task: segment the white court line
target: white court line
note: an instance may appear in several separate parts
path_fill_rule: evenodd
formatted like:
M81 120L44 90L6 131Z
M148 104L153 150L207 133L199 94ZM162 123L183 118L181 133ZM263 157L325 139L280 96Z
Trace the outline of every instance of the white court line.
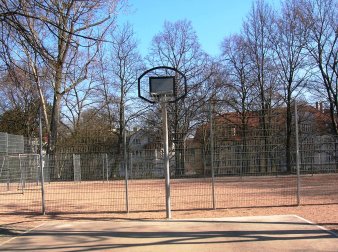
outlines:
M1 246L19 237L32 231L46 224L46 222L43 223L37 226L27 230L24 232L17 235L16 236L9 239L1 243L0 242L0 246Z
M156 220L154 221L164 222L169 221L167 222L173 221L171 222L180 221L197 221L195 220L202 221L204 220L209 221L218 221L237 220L248 219L267 218L271 218L271 222L275 222L274 218L283 217L293 217L302 218L296 215L276 214L277 215L262 215L242 216L236 216L218 217L214 217L200 218L180 219L172 219ZM308 222L308 221L304 219L304 220Z
M303 221L315 226L320 229L327 232L336 237L338 237L338 235L334 232L324 227L319 225L304 218L297 215L293 215L296 217L302 220Z
M297 218L322 230L329 233L334 236L338 238L338 234L326 228L308 220L304 218L297 215L268 215L264 216L243 216L216 218L204 218L186 219L171 219L168 221L187 221L192 220L190 221L196 220L201 221L205 220L210 221L218 221L223 220L225 221L230 219L235 220L251 217L258 218L264 218L269 217L276 218L274 217L292 216Z

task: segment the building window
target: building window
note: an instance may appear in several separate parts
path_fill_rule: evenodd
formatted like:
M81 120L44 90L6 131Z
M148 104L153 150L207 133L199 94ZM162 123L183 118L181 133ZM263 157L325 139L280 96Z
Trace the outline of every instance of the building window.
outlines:
M310 132L311 127L310 124L304 123L302 124L301 125L301 129L302 131L307 133Z
M136 138L136 139L133 140L133 144L138 145L142 144L141 143L141 140Z

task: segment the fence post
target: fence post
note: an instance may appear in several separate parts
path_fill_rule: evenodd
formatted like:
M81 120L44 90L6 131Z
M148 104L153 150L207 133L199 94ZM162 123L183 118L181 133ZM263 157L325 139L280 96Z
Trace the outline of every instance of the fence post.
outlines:
M213 102L214 101L210 100L209 113L210 111L210 148L211 166L212 185L212 201L214 211L216 209L215 194L214 169L214 143L213 124Z
M299 207L300 203L300 161L299 144L299 138L298 121L298 116L297 101L295 100L295 126L296 144L296 161L297 179L297 204Z
M9 158L10 157L6 156L6 161L7 175L7 191L10 191L10 171L9 162Z
M82 179L81 172L81 154L74 154L73 152L72 157L73 165L74 173L73 171L74 175L74 181L79 181L80 183Z
M129 213L129 192L128 188L129 190L128 181L128 166L126 161L126 157L124 161L123 161L125 172L125 190L126 206L126 212Z
M20 173L20 177L21 191L23 195L24 191L25 185L26 175L25 177L26 173L26 169L25 168L24 169L22 165L21 154L19 154L19 165Z
M108 155L109 154L105 153L105 163L106 173L106 177L107 183L109 179L108 178L109 175L108 170Z
M41 188L42 206L42 214L45 215L45 200L44 183L44 169L43 156L42 139L42 114L41 107L40 105L39 114L39 135L40 155L40 161L41 179Z
M105 161L104 154L101 155L102 161L102 180L104 183L105 179Z
M130 155L129 158L130 158L129 163L130 171L129 178L132 179L133 177L133 161L132 163L133 159L132 161L133 156L131 150L129 154Z
M6 164L7 172L7 191L11 190L10 189L10 176L9 165L8 161L9 163L8 152L8 135L9 134L5 133L6 143L6 148L5 146L6 152L6 156L5 154L6 161L5 166Z
M126 212L129 213L129 195L128 188L129 190L128 183L128 176L127 151L127 147L126 132L125 113L125 105L123 102L122 107L122 122L123 128L122 128L123 146L123 159L122 163L123 163L125 174L125 192L126 208Z
M108 160L107 153L103 153L102 156L102 181L104 182L105 180L108 181Z

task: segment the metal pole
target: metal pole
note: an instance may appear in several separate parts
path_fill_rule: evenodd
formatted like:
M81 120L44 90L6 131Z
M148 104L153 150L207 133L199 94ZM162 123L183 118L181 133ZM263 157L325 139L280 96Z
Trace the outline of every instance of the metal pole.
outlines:
M295 125L296 143L296 160L297 178L297 204L299 207L300 203L300 161L299 144L299 137L298 122L298 118L297 103L295 99Z
M133 155L132 157L132 153L130 150L129 156L130 154L129 158L130 158L129 164L130 170L130 177L132 180L133 172L133 165L132 161Z
M7 191L10 191L10 173L9 168L10 170L9 165L9 157L7 157L6 168L7 166Z
M108 164L107 153L103 153L105 154L102 154L102 179L104 183L106 179L107 182L108 180Z
M6 161L5 165L6 163L7 173L7 191L11 190L10 189L10 177L9 164L8 149L8 135L9 134L5 133L6 139Z
M37 166L36 179L37 183L36 184L38 187L39 183L39 170L38 169L39 165L37 165L38 163L39 163L38 158L37 156L34 156L34 164L36 164Z
M210 101L210 139L210 150L211 166L212 184L212 201L214 211L216 209L215 194L215 190L214 171L214 143L213 124L213 101Z
M104 183L105 179L105 163L104 154L101 155L102 159L102 180Z
M128 184L128 171L127 158L127 154L126 137L126 133L125 120L124 103L122 105L122 123L123 127L122 131L123 137L123 162L125 173L125 189L126 207L126 212L129 213L129 203Z
M166 97L164 96L162 101L161 104L162 110L163 130L163 135L164 155L164 161L165 181L166 202L166 217L171 220L171 213L170 192L170 177L169 162L169 158L168 137L168 131L167 112L166 101Z
M125 173L125 190L126 206L126 212L129 213L129 197L128 182L128 169L127 169L128 167L126 162L126 158L124 158L124 162L122 163L124 163Z
M21 155L20 153L19 156L19 164L21 176L20 181L21 185L21 189L22 193L23 194L25 186L25 171L22 166Z
M42 114L41 107L40 105L39 114L39 136L40 154L40 161L41 179L41 187L42 205L42 214L45 215L45 200L44 183L44 171L43 156L42 139Z
M106 175L106 180L108 183L108 175L109 177L108 170L108 155L109 154L105 153L105 161Z

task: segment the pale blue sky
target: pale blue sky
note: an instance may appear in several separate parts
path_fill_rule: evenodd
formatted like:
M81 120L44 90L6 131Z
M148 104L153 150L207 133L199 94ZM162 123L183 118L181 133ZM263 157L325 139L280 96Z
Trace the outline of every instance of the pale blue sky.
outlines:
M203 49L212 56L217 56L219 53L219 46L224 37L240 31L243 19L247 16L252 4L253 0L162 0L128 0L130 7L128 12L124 13L119 16L119 24L127 21L133 25L139 45L139 49L142 55L146 55L152 39L154 35L161 31L165 20L173 22L182 19L190 20L196 32ZM273 6L279 3L279 0L265 0Z

